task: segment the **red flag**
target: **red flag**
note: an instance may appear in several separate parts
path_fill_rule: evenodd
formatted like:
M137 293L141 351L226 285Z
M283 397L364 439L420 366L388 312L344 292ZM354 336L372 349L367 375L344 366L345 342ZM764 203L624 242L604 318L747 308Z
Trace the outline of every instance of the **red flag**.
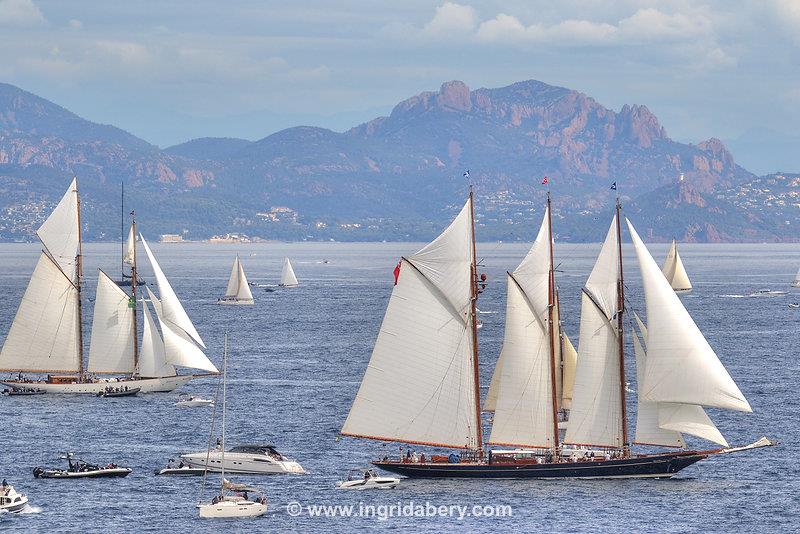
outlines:
M545 185L548 184L548 178L549 177L545 176L544 177L541 183L543 184L541 185Z
M403 260L399 261L394 270L394 285L397 285L399 277L401 267L401 263L402 261Z

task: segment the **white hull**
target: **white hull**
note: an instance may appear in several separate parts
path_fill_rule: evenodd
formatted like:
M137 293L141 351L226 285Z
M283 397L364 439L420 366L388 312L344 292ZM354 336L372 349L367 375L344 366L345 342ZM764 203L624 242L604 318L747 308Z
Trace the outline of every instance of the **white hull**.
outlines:
M692 288L684 288L686 289L678 288L673 288L674 292L678 294L685 294L689 293L694 289Z
M291 460L278 460L261 455L225 452L225 473L238 474L303 474L306 472L298 462ZM182 460L192 466L202 468L206 466L207 452L180 455ZM208 455L208 464L207 471L212 472L222 472L222 453L218 450L213 450Z
M175 406L180 407L186 407L209 406L214 406L214 400L204 399L195 399L193 400L180 400L175 403Z
M400 479L391 477L374 477L366 480L361 479L338 482L337 489L357 490L380 489L393 489L400 483Z
M179 375L171 377L122 380L105 380L82 383L58 383L36 382L3 381L2 384L18 389L29 390L39 390L44 391L48 394L97 394L104 391L107 386L118 387L140 388L140 393L170 392L184 385L197 376L193 375Z
M228 518L251 517L256 517L264 515L267 510L267 505L243 500L225 500L215 504L204 504L198 505L200 518Z
M18 512L24 509L28 502L28 499L26 495L17 493L12 486L6 486L4 490L1 486L0 489L0 511L4 511L12 513Z
M254 305L254 299L244 300L246 299L218 299L216 304L227 305Z

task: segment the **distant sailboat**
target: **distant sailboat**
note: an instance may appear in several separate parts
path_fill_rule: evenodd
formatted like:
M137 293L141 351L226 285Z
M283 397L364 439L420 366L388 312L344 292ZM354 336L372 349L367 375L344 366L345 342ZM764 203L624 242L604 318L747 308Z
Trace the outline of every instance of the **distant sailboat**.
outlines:
M281 280L279 286L282 287L297 287L299 284L293 269L290 261L287 256L284 260L281 277Z
M549 212L528 255L509 277L506 334L495 377L497 381L487 400L495 412L489 444L514 446L514 450L485 450L480 409L476 315L476 302L479 292L475 250L472 194L458 216L440 236L412 256L401 258L392 295L367 369L340 434L347 436L461 450L456 453L374 460L377 467L406 476L432 478L621 478L632 477L669 478L688 466L711 456L773 445L766 437L744 447L670 451L644 455L632 452L628 433L623 329L625 308L619 204L594 267L583 290L580 335L572 392L564 393L571 380L564 371L572 358L563 356L559 373L558 351L566 352L566 339L557 333L556 297ZM653 410L657 410L659 432L666 432L669 441L655 438L661 446L682 446L675 433L692 433L721 444L725 441L697 408L703 405L751 412L750 406L688 314L634 230L628 223L642 272L650 328L645 337L646 358L639 358L644 371L637 390L644 404L651 403L643 417L653 423ZM570 410L565 436L560 440L557 415L568 399Z
M165 349L149 315L146 305L142 346L138 343L137 320L137 279L135 239L125 261L131 265L131 293L124 292L104 271L99 270L87 369L84 361L81 288L83 279L80 226L80 203L77 186L74 178L68 190L53 212L37 231L44 247L0 354L0 371L18 372L21 379L2 382L16 389L44 391L48 393L72 393L95 394L105 391L111 380L96 378L97 375L125 375L112 381L115 386L139 388L141 392L172 391L197 375L177 375L173 364L217 373L217 369L193 343L202 342L144 240L143 244L153 267L164 302L155 309L164 309L170 319L162 320L162 332L171 339ZM46 380L21 380L22 372L49 373ZM173 337L189 338L189 331L196 341L174 342ZM135 235L135 219L130 230Z
M235 258L226 291L225 296L217 301L219 304L232 305L254 305L254 300L238 253Z
M791 283L792 287L795 287L800 288L800 269L799 269L792 284Z
M675 292L682 293L686 293L692 291L692 286L685 269L677 249L677 242L673 239L672 243L662 268L662 272Z

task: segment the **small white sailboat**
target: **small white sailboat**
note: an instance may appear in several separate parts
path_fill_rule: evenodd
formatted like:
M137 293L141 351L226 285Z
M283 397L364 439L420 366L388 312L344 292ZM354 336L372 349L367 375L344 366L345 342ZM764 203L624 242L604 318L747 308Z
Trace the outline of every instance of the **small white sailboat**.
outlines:
M297 287L299 284L293 269L290 261L288 257L285 257L281 276L280 287Z
M210 503L200 502L198 506L200 518L226 518L255 517L264 515L267 510L267 497L263 496L256 500L249 500L248 491L253 492L258 491L253 488L234 485L225 479L225 466L224 455L226 399L227 375L227 349L228 337L226 332L225 337L223 356L223 381L222 404L222 444L221 480L220 493L213 498ZM227 489L238 493L226 494ZM206 476L203 480L203 487L205 487ZM213 418L212 420L212 432L213 430Z
M339 481L336 486L337 489L359 490L376 489L392 489L399 485L400 481L399 477L379 476L374 469L357 469L351 471L348 475L347 480Z
M18 493L15 489L4 480L1 487L0 485L0 511L4 511L14 513L22 511L28 503L28 498L26 495Z
M227 305L254 305L254 300L239 256L237 253L232 268L225 295L223 298L218 299L217 303Z
M800 269L798 269L798 271L791 285L791 286L796 288L800 288Z
M673 289L677 293L687 293L692 290L692 286L677 249L677 243L674 238L664 263L661 270Z

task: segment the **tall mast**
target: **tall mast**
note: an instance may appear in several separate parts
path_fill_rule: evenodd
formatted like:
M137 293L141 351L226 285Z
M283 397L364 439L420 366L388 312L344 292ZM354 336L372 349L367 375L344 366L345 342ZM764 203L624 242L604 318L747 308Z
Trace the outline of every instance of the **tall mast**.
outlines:
M77 185L77 177L75 177L76 189L75 191L77 203L78 242L78 253L76 257L76 268L77 282L76 286L77 292L77 313L78 319L77 323L78 333L78 349L79 371L79 381L83 382L84 374L83 320L82 315L82 300L81 296L82 278L82 239L81 220L80 197Z
M480 402L480 389L479 378L478 355L477 314L478 280L476 252L474 211L474 199L472 187L470 186L469 198L472 235L472 254L471 277L471 320L473 347L473 374L475 409L475 418L477 434L477 450L479 457L483 458L483 441Z
M556 452L559 448L558 409L558 403L556 387L556 364L554 330L555 289L554 270L554 258L553 243L551 201L550 193L548 190L547 197L548 223L549 255L548 306L548 322L550 353L550 369L552 406L554 449ZM560 456L556 453L555 457Z
M139 351L138 334L137 311L136 290L137 286L136 239L137 232L135 216L135 211L132 211L133 247L133 261L131 273L131 298L133 322L132 320L133 336L134 362L134 375L139 376Z
M124 282L125 272L125 250L126 244L124 226L125 226L124 215L124 182L122 182L121 187L121 216L120 220L121 236L121 273L122 279Z
M227 357L228 335L226 330L224 338L223 363L223 395L222 418L222 429L221 452L221 490L220 495L224 497L225 465L225 430L226 396L227 374Z
M620 379L620 395L622 419L623 445L623 450L626 457L629 453L629 441L628 434L625 373L624 356L624 326L623 322L624 300L624 285L621 234L621 204L617 195L616 208L616 219L618 251L618 282L617 323L617 330Z

